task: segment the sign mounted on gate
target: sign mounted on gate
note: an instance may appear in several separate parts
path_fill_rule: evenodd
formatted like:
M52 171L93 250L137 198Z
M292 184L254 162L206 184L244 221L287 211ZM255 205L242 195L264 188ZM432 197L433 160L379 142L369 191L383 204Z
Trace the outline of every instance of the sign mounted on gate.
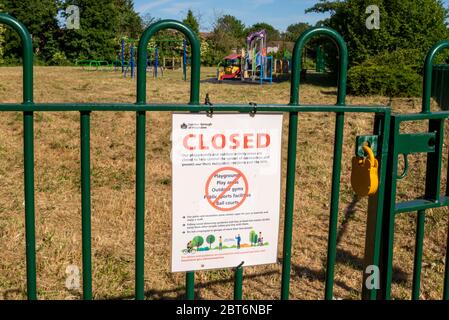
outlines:
M281 169L282 114L268 114L258 113L254 115L229 113L215 113L211 116L203 113L174 113L172 121L172 209L172 242L171 271L176 272L236 267L242 263L246 266L275 263L277 258L279 226Z

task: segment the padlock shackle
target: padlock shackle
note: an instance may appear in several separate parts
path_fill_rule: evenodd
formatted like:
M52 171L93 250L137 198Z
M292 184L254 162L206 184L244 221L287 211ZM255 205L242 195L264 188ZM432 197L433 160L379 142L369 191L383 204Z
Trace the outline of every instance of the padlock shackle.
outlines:
M364 145L363 146L363 150L367 153L371 163L374 167L375 164L375 159L374 154L371 148L366 144Z

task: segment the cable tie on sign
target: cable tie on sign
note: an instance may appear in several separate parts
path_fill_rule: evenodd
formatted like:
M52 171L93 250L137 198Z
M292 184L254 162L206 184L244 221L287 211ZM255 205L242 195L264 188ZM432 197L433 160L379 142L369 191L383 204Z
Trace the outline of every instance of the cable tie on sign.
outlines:
M243 260L236 268L237 269L241 268L243 266L244 262Z
M252 117L256 114L257 110L257 103L250 102L249 105L252 106L253 106L253 108L250 112L250 116L252 116Z
M212 117L213 113L213 105L210 100L209 93L206 93L205 101L204 103L205 105L209 105L210 106L209 110L206 111L208 117Z

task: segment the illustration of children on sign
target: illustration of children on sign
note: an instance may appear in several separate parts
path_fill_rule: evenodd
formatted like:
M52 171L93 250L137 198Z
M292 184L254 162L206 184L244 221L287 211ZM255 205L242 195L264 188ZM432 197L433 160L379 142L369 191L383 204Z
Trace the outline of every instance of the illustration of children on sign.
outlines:
M223 237L219 236L219 250L222 250L222 238Z
M259 232L258 240L258 244L259 246L263 246L263 239L262 234L263 233Z
M241 237L239 233L236 238L235 236L235 240L237 241L237 249L240 249Z

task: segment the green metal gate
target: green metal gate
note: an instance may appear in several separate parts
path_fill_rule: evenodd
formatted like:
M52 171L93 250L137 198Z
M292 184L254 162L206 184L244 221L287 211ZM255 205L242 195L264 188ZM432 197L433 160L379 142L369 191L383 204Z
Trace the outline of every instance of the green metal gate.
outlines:
M90 112L136 112L136 175L135 286L135 299L144 299L144 232L146 121L146 113L156 111L185 111L192 112L225 111L250 113L259 111L268 112L283 112L289 114L287 170L281 289L280 299L289 299L296 168L298 114L311 112L334 113L336 120L329 222L325 287L324 299L333 299L334 272L336 252L344 121L347 113L371 113L375 120L372 135L357 139L358 148L365 141L375 142L379 168L379 189L376 195L369 198L369 214L372 218L367 236L369 240L369 250L368 259L370 264L377 265L387 257L386 285L391 284L391 263L393 231L391 223L397 210L393 198L397 155L407 151L428 152L432 163L441 166L441 134L444 120L449 116L449 112L430 113L427 103L420 115L392 115L389 106L355 106L345 105L348 56L346 44L340 35L332 29L320 27L307 30L296 42L293 57L290 103L285 105L280 104L258 105L201 105L199 101L200 67L200 44L192 30L178 21L164 20L151 25L143 34L139 43L137 77L137 100L135 104L117 103L102 104L94 103L33 103L33 54L30 34L20 22L5 14L0 14L0 23L8 25L19 34L23 45L23 104L0 104L0 111L23 111L26 256L27 264L27 294L29 299L37 299L34 187L34 134L33 130L34 112L57 112L78 111L80 116L81 168L81 197L83 284L83 299L92 299L91 227L90 156ZM190 100L188 104L148 104L146 97L146 48L151 37L158 31L171 28L182 32L190 42L192 53ZM311 38L320 36L330 38L338 47L340 59L337 102L334 106L300 104L300 74L303 48ZM418 148L403 151L397 141L402 138L397 129L400 121L432 119L429 136L416 137L420 147L424 145L426 139L434 138L435 148ZM449 204L449 198L440 199L435 187L439 182L440 175L432 168L428 169L428 198L400 207L399 211L418 210ZM243 268L235 267L234 299L242 299ZM186 299L193 299L195 291L194 272L187 272L186 277ZM425 86L425 103L430 100L431 68L426 71ZM436 51L449 47L449 42L443 42L431 53L425 66L429 66ZM364 298L376 299L378 294L386 290L371 289L365 292ZM449 276L446 262L445 295L447 300ZM408 137L410 142L415 142L415 137ZM390 138L390 126L394 131ZM385 252L385 242L389 246ZM383 298L390 298L386 293Z

